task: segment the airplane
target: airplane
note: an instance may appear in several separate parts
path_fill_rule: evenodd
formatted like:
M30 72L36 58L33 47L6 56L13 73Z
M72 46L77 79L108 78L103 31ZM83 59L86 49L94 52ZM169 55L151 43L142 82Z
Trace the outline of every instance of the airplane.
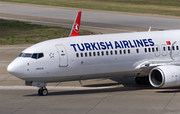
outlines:
M25 85L31 86L35 86L39 87L38 93L40 96L44 96L48 95L48 91L46 87L47 83L79 80L81 84L81 80L101 78L124 77L135 77L135 82L138 84L146 84L150 83L154 87L162 88L163 87L171 87L180 86L180 43L180 30L152 31L150 29L146 32L141 32L121 33L111 34L89 35L79 36L80 23L81 17L81 11L79 11L72 27L69 37L63 38L59 38L51 40L44 41L31 46L23 51L19 56L8 65L7 70L9 73L25 81Z

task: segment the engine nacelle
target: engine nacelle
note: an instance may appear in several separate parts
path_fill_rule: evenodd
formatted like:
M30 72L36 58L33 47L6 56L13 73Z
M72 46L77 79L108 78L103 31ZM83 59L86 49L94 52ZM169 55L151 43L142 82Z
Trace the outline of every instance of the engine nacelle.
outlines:
M152 86L155 87L171 87L180 86L180 66L166 65L168 66L159 66L152 69L149 74L149 80Z

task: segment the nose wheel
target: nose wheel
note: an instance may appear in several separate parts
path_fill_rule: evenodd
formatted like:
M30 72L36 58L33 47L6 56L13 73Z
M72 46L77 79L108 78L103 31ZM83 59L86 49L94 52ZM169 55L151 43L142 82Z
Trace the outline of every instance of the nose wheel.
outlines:
M48 95L48 90L45 88L41 87L38 91L38 93L40 96L44 96Z

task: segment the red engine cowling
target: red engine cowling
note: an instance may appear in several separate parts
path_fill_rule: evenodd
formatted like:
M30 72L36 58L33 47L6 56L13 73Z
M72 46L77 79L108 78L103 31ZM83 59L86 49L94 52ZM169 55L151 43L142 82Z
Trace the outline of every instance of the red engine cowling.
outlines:
M180 66L168 65L166 66L159 66L152 69L149 74L149 80L152 86L155 87L171 87L180 86Z

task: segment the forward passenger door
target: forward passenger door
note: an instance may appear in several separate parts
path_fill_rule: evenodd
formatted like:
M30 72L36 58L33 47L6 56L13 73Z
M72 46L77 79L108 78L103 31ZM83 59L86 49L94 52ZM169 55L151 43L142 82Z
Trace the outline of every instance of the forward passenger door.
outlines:
M60 45L56 45L57 51L58 49L59 59L59 67L67 67L68 65L68 57L65 47L63 45L59 44Z

